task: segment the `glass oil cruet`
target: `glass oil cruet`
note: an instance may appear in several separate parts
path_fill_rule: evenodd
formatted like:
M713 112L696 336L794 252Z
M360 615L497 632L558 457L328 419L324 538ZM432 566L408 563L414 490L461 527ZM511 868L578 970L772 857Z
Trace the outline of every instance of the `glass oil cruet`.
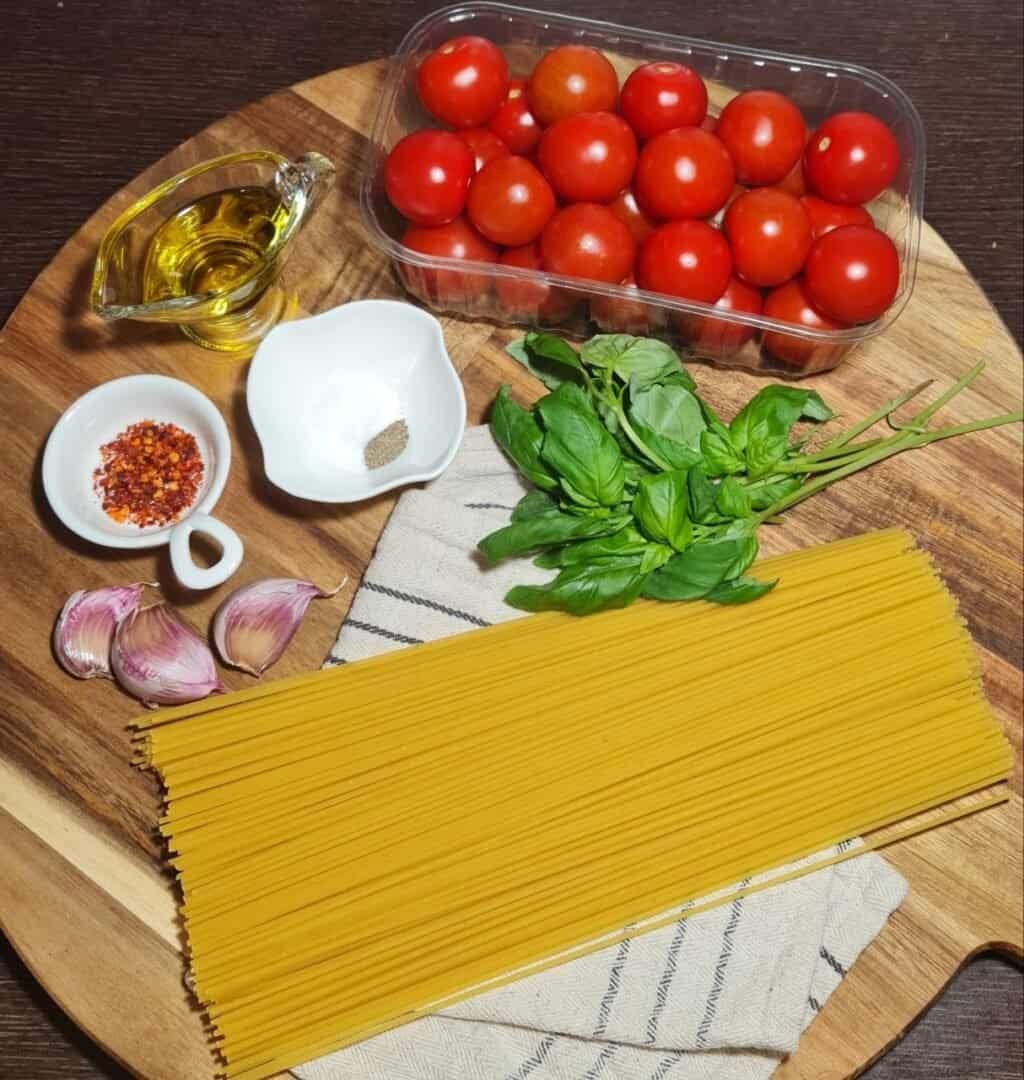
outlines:
M164 182L124 210L101 241L94 270L90 302L93 311L105 320L130 319L178 324L188 337L203 347L243 357L250 355L272 327L295 311L296 299L281 275L293 241L333 183L336 169L326 157L311 151L293 162L272 151L245 151L199 163Z

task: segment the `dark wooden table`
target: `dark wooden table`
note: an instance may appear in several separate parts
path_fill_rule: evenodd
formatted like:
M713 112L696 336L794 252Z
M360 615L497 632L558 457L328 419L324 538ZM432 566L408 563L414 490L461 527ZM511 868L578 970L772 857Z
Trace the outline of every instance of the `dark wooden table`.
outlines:
M337 0L222 0L205 4L190 0L3 0L0 63L0 324L61 244L96 207L149 164L215 118L276 89L323 71L388 53L418 16L443 5L414 0L364 0L357 5ZM926 215L980 282L1018 340L1022 337L1021 62L1022 6L1005 0L771 0L727 6L702 0L590 0L562 0L557 9L657 30L863 63L886 74L908 91L922 113L929 139ZM995 957L983 958L966 968L910 1035L865 1075L876 1080L1020 1080L1024 1064L1021 972ZM67 1022L0 936L0 1080L121 1077L127 1075Z

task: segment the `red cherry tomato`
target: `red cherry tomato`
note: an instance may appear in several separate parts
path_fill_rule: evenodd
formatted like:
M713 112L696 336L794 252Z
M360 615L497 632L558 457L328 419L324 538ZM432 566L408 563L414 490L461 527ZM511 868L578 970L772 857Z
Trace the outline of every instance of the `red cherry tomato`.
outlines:
M423 106L435 118L456 128L470 128L484 125L504 99L509 85L509 69L502 53L492 42L480 36L460 36L447 41L424 59L417 73L417 91Z
M461 215L449 223L436 227L411 226L405 231L401 242L405 247L425 255L458 260L493 262L497 259L497 249L481 236ZM477 299L488 290L491 276L477 272L426 268L398 263L405 285L413 293L427 302L441 303L464 302Z
M678 129L657 135L645 144L638 159L633 186L639 206L653 217L662 219L703 218L711 216L724 205L734 187L735 179L733 164L724 145L716 136L695 127Z
M545 270L561 275L607 282L620 282L632 268L636 246L628 228L605 206L592 203L576 203L555 213L543 231L540 243L542 264Z
M511 153L510 149L502 139L486 128L473 128L457 131L457 135L469 148L474 155L475 161L475 170L479 171L484 165L497 158L507 156Z
M467 216L480 233L494 243L511 246L526 244L538 236L556 209L555 195L548 182L532 163L524 157L508 156L491 161L471 180L466 205Z
M490 131L497 135L508 146L512 153L527 156L533 152L541 137L541 128L530 109L526 91L526 81L521 79L514 79L510 82L507 95L491 118L488 126Z
M735 277L731 277L724 292L715 303L714 307L722 312L722 318L699 316L688 316L683 319L681 329L684 335L694 347L717 356L737 350L754 336L755 327L729 322L729 313L739 312L760 316L763 304L760 290L749 285Z
M706 88L700 76L689 67L675 62L657 61L637 67L627 79L622 88L619 107L622 114L641 140L678 127L699 126L705 118L708 98Z
M709 114L707 114L698 126L702 129L710 133L714 133L717 126L718 118Z
M604 55L591 47L580 45L564 45L552 49L541 58L530 77L528 84L528 95L533 114L542 125L547 126L567 116L581 112L610 111L614 109L618 95L618 79L614 68Z
M495 281L497 292L507 318L521 320L544 321L550 323L564 321L572 312L578 298L568 290L555 288L540 280L526 280L496 276ZM498 261L500 265L535 271L541 271L540 251L536 241L526 245L510 248L502 253Z
M628 227L638 245L655 227L655 222L651 219L639 208L632 190L628 188L622 191L613 201L608 204L613 214Z
M896 247L888 236L872 226L845 225L828 232L815 241L807 257L804 273L805 290L813 305L828 316L849 323L868 322L882 315L895 298L899 284L899 257Z
M828 202L814 195L809 194L803 196L800 200L810 221L812 234L815 239L836 228L852 224L867 226L873 226L873 221L869 212L861 206L849 206Z
M406 136L398 142L387 157L384 167L384 184L389 200L401 214L414 223L424 225L443 225L462 212L474 166L473 155L465 143L454 134L432 130L422 130Z
M757 188L740 195L730 206L725 216L723 228L730 245L736 274L748 283L763 287L776 286L796 275L803 265L812 243L811 224L797 197L776 188Z
M786 97L773 91L755 90L739 94L728 103L719 118L716 133L726 146L735 163L737 179L742 183L750 185L776 184L784 179L801 156L806 136L804 121L799 109Z
M641 246L636 265L636 279L640 288L713 304L724 292L731 274L732 263L728 245L721 232L702 221L688 220L672 222L661 226L648 236Z
M841 324L828 318L815 309L808 298L801 278L794 278L768 293L764 300L763 315L769 318L817 330L828 331L842 329ZM766 331L763 338L763 346L771 355L791 366L806 369L825 365L815 362L825 358L833 348L818 341L800 338L777 331Z
M643 335L649 333L650 325L648 306L638 299L600 296L595 294L591 298L589 306L590 317L604 332ZM631 292L637 292L637 287L633 276L629 275L621 282L621 286Z
M900 157L899 148L895 138L887 126L871 114L860 112L843 112L828 118L811 136L804 154L804 168L809 186L816 194L831 202L849 205L869 202L889 186L897 173Z
M637 159L637 140L628 124L617 114L605 112L575 114L558 121L544 131L538 151L538 161L543 172L559 196L567 201L604 202L611 200L630 181Z

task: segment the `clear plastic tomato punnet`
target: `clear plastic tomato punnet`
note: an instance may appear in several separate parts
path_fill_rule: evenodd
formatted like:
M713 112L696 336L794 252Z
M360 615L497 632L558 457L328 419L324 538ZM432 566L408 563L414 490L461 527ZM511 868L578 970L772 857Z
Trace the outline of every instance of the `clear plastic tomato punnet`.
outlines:
M542 327L576 339L603 332L658 336L691 359L794 377L833 369L861 342L887 329L905 307L914 286L922 217L925 170L925 139L921 118L907 96L893 82L865 67L645 31L579 18L483 1L455 5L428 15L413 26L394 55L379 102L359 181L360 207L371 244L390 257L407 291L436 311L526 327ZM476 33L498 44L508 59L513 77L526 77L544 51L564 43L583 43L603 51L618 70L621 84L635 66L659 59L684 63L700 74L709 88L709 113L717 116L733 95L748 89L773 89L790 97L802 111L809 130L834 113L850 110L870 112L890 127L900 148L900 166L892 185L867 207L876 225L894 241L900 257L900 287L889 309L876 321L842 330L821 331L637 289L499 265L423 255L401 245L404 222L386 199L382 176L383 159L398 140L413 130L438 126L421 107L415 91L416 71L423 58L450 37Z

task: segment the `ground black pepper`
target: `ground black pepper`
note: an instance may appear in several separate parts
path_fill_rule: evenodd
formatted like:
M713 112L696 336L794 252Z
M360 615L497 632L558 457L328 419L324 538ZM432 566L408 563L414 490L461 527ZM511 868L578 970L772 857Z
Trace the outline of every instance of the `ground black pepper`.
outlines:
M382 467L394 461L405 449L408 443L409 434L406 422L402 419L394 422L385 428L368 442L364 449L364 461L368 469L374 469Z

